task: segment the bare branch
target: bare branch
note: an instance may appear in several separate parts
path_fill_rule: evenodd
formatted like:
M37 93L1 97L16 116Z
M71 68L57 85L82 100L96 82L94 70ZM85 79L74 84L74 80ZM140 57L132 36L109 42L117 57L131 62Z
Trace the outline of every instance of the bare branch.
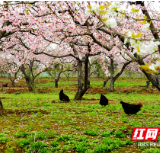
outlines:
M18 2L11 1L15 3L8 2L10 1L5 1L5 3L0 5L1 6L12 5L25 4L35 4L36 2L40 2L38 1L32 1L34 2L30 1L19 1L21 2L17 1Z

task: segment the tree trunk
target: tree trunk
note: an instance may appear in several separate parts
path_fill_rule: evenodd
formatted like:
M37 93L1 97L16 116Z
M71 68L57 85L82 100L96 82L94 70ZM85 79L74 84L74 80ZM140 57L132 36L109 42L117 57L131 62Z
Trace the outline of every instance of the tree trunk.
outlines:
M109 76L104 82L103 87L105 87L107 83L110 78Z
M3 106L0 98L0 116L4 114Z
M74 98L74 100L81 100L82 97L89 88L90 86L90 82L88 80L88 74L89 76L88 71L88 56L86 53L85 60L85 70L84 85L84 89L81 88L83 87L82 80L82 63L79 59L78 61L78 65L77 67L78 73L78 90Z
M120 76L123 72L127 66L128 65L133 61L129 61L129 62L124 63L122 69L121 67L121 71L115 75L117 76L114 77L114 81L116 81L117 78L120 77Z
M31 81L31 79L26 73L24 65L23 64L20 68L22 72L24 75L24 77L26 81L29 92L32 92L33 91L34 79L34 77Z
M58 88L58 79L55 79L55 88Z
M157 31L156 28L155 28L153 23L151 22L153 21L150 21L151 18L147 10L146 9L142 9L142 12L147 18L148 19L147 22L150 23L150 29L155 39L159 39L159 36ZM149 81L151 81L151 82L160 92L160 88L159 84L156 79L156 75L149 74L147 73L142 69L143 73L145 74ZM138 65L143 65L145 64L143 60L141 60L139 56L136 54L134 56L139 58L138 63L140 64ZM143 1L140 1L141 5L141 6L145 6ZM158 50L160 53L160 45L158 45Z
M12 87L15 87L15 83L14 80L10 79L12 84Z
M25 78L29 92L32 92L33 90L33 86L30 78L29 77L25 77Z
M142 69L142 71L150 82L160 91L160 87L156 82L156 75L149 74L145 72L146 71ZM134 54L135 57L138 58L138 64L141 65L145 65L144 61L141 59L140 58L137 54Z
M114 78L111 78L110 87L110 91L113 92L114 90L114 81L115 83Z
M90 84L88 76L89 74L88 75L89 72L88 61L89 63L88 56L86 53L85 60L85 74L84 87L85 92L90 86L87 84Z
M87 61L89 61L85 64L88 66L88 71L87 76L88 78L87 83L89 89L90 87L90 77L91 69L91 65L87 56ZM87 63L88 63L88 64L87 65Z
M74 100L80 100L82 96L82 63L79 59L78 61L77 69L78 73L78 90L74 98Z
M159 87L159 80L157 75L156 79L156 83Z
M15 83L13 79L12 83L12 87L15 87Z
M8 75L9 75L9 78L12 84L12 87L15 87L15 82L13 81L17 78L12 79L10 72Z
M63 68L58 74L57 78L55 78L55 88L58 88L58 82L60 78L60 76L63 72Z
M110 58L111 64L110 62L111 71L111 75L110 79L111 77L110 87L110 91L113 92L114 90L114 76L113 78L114 74L114 63L112 58Z
M55 74L55 78L49 70L47 70L47 71L49 75L50 75L53 80L54 78L55 84L55 88L58 88L58 84L61 74L64 72L63 69L58 73L57 79Z

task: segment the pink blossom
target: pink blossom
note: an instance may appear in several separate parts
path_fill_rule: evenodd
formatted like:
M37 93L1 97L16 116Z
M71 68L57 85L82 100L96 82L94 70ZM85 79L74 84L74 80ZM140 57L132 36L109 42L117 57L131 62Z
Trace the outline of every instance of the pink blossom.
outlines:
M12 71L10 70L7 72L10 74L12 74Z

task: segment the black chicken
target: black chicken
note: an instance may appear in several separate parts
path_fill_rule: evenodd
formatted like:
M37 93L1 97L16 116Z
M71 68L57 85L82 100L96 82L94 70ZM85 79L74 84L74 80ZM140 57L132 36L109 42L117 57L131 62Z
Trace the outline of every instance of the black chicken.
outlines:
M139 109L144 105L141 103L137 105L133 104L129 104L122 101L119 102L121 103L125 113L128 114L135 114L142 109Z
M3 85L3 87L7 87L8 85L8 83L7 83Z
M108 105L108 99L102 94L101 93L100 103L103 107L104 104L104 106Z
M59 99L62 101L69 102L70 101L68 96L63 93L63 90L61 90L59 94Z

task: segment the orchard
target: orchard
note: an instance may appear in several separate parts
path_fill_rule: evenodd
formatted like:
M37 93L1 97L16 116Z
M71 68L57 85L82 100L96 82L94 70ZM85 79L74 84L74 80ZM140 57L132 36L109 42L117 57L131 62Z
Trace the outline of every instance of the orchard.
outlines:
M131 141L131 137L134 127L160 127L159 118L160 79L159 75L160 65L160 3L152 1L61 1L4 1L0 3L0 104L0 121L2 125L0 127L0 153L124 153L132 152L141 153L155 153L160 152L158 147L151 147L147 141L149 147L140 146L138 141ZM160 142L159 136L156 142Z

